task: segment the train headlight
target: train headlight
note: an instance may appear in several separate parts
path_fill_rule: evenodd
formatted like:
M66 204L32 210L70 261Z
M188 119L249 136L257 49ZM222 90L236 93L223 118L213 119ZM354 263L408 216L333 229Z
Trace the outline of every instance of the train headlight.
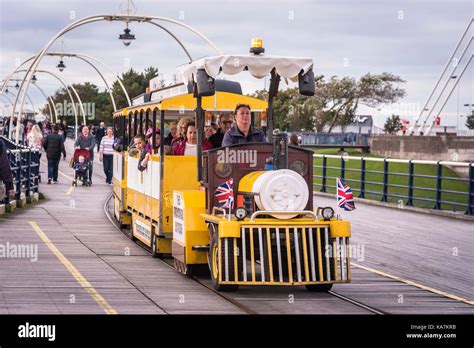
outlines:
M324 208L320 208L320 214L325 221L327 221L331 220L334 216L334 211L332 207L322 207Z
M240 221L244 220L248 213L246 209L242 207L240 207L235 210L235 214L236 218Z

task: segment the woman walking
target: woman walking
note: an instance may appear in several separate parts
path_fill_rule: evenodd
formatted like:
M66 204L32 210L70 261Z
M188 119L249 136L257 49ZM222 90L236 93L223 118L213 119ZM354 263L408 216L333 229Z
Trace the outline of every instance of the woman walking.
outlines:
M114 150L113 149L114 141L113 128L109 126L106 131L106 135L101 138L99 149L100 155L100 161L103 162L103 166L104 172L106 176L106 184L112 184L113 168L113 154Z

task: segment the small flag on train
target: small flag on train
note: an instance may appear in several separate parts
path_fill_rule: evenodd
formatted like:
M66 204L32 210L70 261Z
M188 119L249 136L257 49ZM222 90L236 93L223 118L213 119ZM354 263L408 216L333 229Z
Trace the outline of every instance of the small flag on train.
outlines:
M353 194L351 188L347 185L346 185L342 179L338 178L337 179L337 198L338 208L342 208L346 211L351 211L355 209L355 203L353 198Z
M220 185L219 185L215 192L215 195L217 199L219 208L228 209L232 209L233 207L234 198L233 189L233 179L231 178Z

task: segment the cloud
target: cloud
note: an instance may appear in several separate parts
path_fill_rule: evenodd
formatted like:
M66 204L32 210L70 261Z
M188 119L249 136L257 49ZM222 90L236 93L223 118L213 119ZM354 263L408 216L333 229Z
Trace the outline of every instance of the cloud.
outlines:
M339 0L260 1L256 0L150 1L135 1L138 13L173 18L197 29L210 39L225 53L247 54L251 37L263 37L267 54L313 57L317 74L359 77L367 72L378 73L385 71L400 75L406 81L407 97L402 101L406 103L423 103L430 92L450 54L473 13L473 3L469 0L446 1L438 0L361 1ZM95 14L120 13L120 1L39 0L33 1L0 0L0 74L2 78L13 69L17 58L22 60L34 54L57 32L77 19ZM123 32L124 24L100 22L82 27L67 34L62 38L66 50L98 57L120 73L131 67L140 71L151 65L158 67L166 79L170 80L177 66L186 62L186 57L175 42L165 33L150 25L135 23L129 25L137 39L127 48L120 43L117 36ZM104 85L88 65L65 58L68 67L63 74L71 82L90 81L100 86ZM195 58L214 53L195 36L173 24L162 24L178 35ZM471 66L460 83L460 104L472 101L473 72ZM241 80L246 92L263 87L264 81L256 81L243 76ZM446 113L451 123L455 121L457 106L450 100ZM41 63L42 68L55 69L56 59L50 58ZM51 49L58 52L62 47L58 41ZM55 83L48 80L48 88L54 89ZM38 104L43 103L38 95Z

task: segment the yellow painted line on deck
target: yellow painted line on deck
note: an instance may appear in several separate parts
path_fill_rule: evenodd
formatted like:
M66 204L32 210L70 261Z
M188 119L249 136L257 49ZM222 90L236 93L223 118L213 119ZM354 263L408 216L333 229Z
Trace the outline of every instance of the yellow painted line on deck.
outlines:
M70 195L72 191L74 188L74 186L71 186L68 190L66 194L66 195Z
M108 303L77 269L74 266L57 248L49 239L46 235L37 224L33 221L29 221L29 223L38 235L51 251L61 262L76 280L91 296L98 304L102 307L106 314L117 314L117 311L111 307Z
M69 180L73 181L74 179L70 176L69 176L61 171L59 170L58 169L58 174L59 174L68 179ZM47 167L47 163L46 163L42 161L41 162ZM72 167L71 169L73 170Z
M391 274L371 268L364 266L351 262L351 265L356 267L391 279L402 282L409 285L440 295L454 300L468 304L474 306L474 300L469 300L459 296L440 290L423 285Z

